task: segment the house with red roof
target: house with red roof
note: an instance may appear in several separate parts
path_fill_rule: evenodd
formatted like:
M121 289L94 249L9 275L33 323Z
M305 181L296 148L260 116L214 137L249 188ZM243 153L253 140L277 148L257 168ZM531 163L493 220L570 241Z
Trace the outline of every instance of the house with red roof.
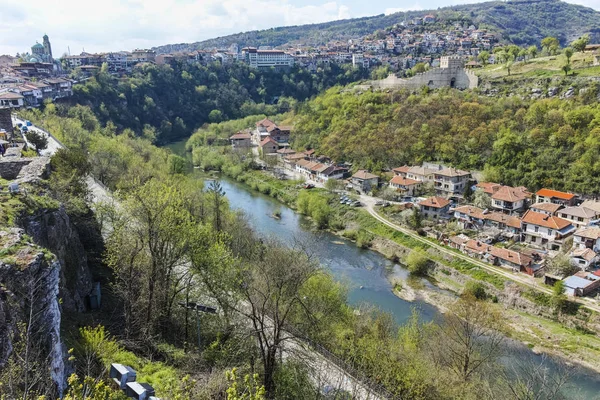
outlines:
M448 199L442 197L434 196L420 202L419 204L420 210L422 214L425 218L450 218L449 212L451 203Z
M358 170L351 178L350 182L353 188L360 191L365 192L370 192L373 188L377 188L379 183L379 177L365 170Z
M501 212L510 214L519 213L524 210L525 206L532 196L525 188L515 188L508 186L501 186L491 195L492 203L492 207L500 211Z
M233 148L235 149L239 149L241 148L246 149L250 147L251 147L252 143L251 142L251 134L247 132L238 132L229 138Z
M560 204L564 206L571 206L575 205L575 201L577 200L577 196L575 194L548 189L543 188L539 190L536 194L536 202L538 203L545 202L549 203Z
M471 176L470 172L461 170L454 168L444 168L434 173L434 184L437 194L448 197L457 196L461 196L469 183Z
M414 196L420 189L423 182L416 180L399 176L395 176L389 181L389 186L404 196Z
M576 229L569 221L558 217L536 212L529 209L521 219L522 223L523 241L538 247L550 250L561 250L566 239L574 233Z
M279 144L274 139L270 137L267 137L261 141L259 145L263 155L272 154L276 154L279 148Z

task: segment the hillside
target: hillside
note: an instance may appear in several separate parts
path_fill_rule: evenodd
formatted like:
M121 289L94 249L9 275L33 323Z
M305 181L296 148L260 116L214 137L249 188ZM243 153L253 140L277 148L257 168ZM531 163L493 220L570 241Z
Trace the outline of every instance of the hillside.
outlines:
M282 27L265 30L240 33L189 44L176 44L160 46L154 49L159 53L182 51L190 51L206 48L225 48L235 43L241 46L280 46L296 43L315 46L324 44L331 40L343 40L365 36L415 17L419 17L431 13L443 22L469 24L487 28L491 31L500 34L505 41L521 45L538 44L544 36L556 36L563 45L585 33L590 33L593 42L600 41L600 12L593 9L556 0L496 1L447 7L436 10L415 11L336 21L309 25Z

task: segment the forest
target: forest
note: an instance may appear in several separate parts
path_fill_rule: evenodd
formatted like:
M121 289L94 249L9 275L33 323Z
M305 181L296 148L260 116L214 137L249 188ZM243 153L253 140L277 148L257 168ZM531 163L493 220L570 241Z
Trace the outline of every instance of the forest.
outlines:
M69 101L70 105L86 105L91 108L101 124L114 126L118 131L128 129L140 134L147 127L154 129L157 143L164 144L186 137L205 123L229 120L256 114L272 114L287 111L294 100L303 101L335 85L343 85L368 77L368 70L356 69L349 65L333 65L325 67L313 73L297 67L287 71L263 70L252 69L243 63L224 65L213 63L207 66L182 62L174 62L168 65L145 65L137 67L131 75L119 78L109 75L105 69L81 85L75 86L74 95Z
M593 84L579 92L578 96L570 100L554 99L525 100L516 96L495 98L480 95L475 92L462 92L448 89L431 92L410 93L406 91L358 93L334 87L313 100L300 104L294 120L295 128L292 133L293 146L298 149L313 148L337 161L351 162L354 169L363 168L379 172L407 164L418 164L424 161L440 161L462 169L483 171L485 179L514 186L525 186L533 190L549 187L590 195L599 195L600 183L597 178L600 172L600 108L597 101L600 86Z

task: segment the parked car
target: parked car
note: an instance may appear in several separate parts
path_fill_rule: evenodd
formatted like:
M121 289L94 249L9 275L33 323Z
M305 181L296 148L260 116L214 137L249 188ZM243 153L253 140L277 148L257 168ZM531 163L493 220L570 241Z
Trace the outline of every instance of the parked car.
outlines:
M310 183L307 183L303 185L303 188L306 189L311 189L315 187L315 185Z
M26 126L32 126L32 125L31 121L27 120L26 122Z
M22 126L21 128L21 132L28 132L28 127L26 126Z

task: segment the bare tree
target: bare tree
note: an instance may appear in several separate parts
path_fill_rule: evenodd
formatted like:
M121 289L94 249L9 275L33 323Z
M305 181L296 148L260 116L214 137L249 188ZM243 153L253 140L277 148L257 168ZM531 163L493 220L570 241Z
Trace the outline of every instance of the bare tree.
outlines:
M562 390L569 386L569 381L573 374L573 368L563 363L558 364L551 367L549 359L544 355L537 357L526 351L520 351L512 354L511 363L503 368L497 387L489 387L489 397L492 399L500 398L510 400L562 400L567 398L562 394ZM569 388L570 398L572 398L574 388Z
M261 254L254 260L246 264L243 269L242 293L243 301L237 310L250 321L258 343L259 352L263 368L263 383L268 397L272 398L275 393L275 373L280 361L278 357L281 353L284 342L294 338L288 333L288 329L293 329L291 321L301 314L310 320L312 311L305 304L307 299L303 295L303 288L307 281L319 273L319 266L306 252L296 249L286 249L273 242L268 242L263 246Z
M440 331L434 343L435 349L432 356L439 365L447 368L460 380L465 382L471 379L476 373L496 360L500 353L500 348L505 336L501 332L503 325L501 315L487 303L477 300L471 296L465 296L449 307L449 311L444 316L443 323L439 326Z

